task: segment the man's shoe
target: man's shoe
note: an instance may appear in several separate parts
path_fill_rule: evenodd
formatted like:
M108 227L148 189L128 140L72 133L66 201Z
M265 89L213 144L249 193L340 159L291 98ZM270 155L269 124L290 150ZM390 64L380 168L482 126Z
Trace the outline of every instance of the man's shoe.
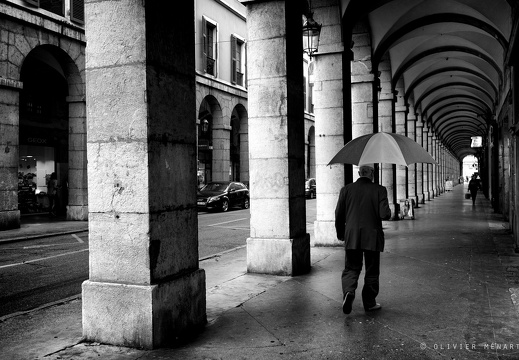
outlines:
M352 293L351 292L347 292L344 297L342 307L343 313L348 314L350 314L352 310L352 304L355 297L356 296Z
M379 310L383 307L378 303L375 303L377 304L373 306L368 308L365 308L366 311L374 311Z

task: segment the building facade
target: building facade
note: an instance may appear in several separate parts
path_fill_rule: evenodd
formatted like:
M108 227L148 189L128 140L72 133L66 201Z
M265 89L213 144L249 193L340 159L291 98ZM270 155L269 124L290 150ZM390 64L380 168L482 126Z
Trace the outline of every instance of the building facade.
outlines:
M237 0L196 0L195 5L195 45L197 100L197 133L198 139L197 182L199 186L211 181L239 181L249 185L249 160L247 86L247 38L246 7ZM311 61L308 57L302 58L304 65L305 97L305 121L308 151L305 165L307 177L315 177L315 155L312 101Z
M18 228L23 220L23 215L48 212L50 205L47 186L51 175L55 173L58 180L57 215L66 215L67 220L88 220L88 213L86 143L87 129L85 97L86 91L84 70L86 41L83 1L67 0L12 0L1 3L2 28L4 53L1 89L5 92L4 143L4 157L0 167L2 171L0 214L0 229ZM246 47L247 43L246 8L239 1L197 0L194 5L196 76L197 103L193 118L196 124L197 140L197 186L213 180L229 180L249 183ZM311 90L310 61L305 57L304 62L306 97L307 159L305 163L307 177L315 177L315 154Z
M2 57L0 61L1 71L2 110L1 125L3 155L0 161L0 199L0 228L5 229L20 227L20 213L38 212L48 207L47 184L52 173L56 173L60 185L58 211L66 215L69 220L85 220L88 214L87 199L85 81L85 39L83 2L67 0L57 1L20 1L6 1L0 4Z

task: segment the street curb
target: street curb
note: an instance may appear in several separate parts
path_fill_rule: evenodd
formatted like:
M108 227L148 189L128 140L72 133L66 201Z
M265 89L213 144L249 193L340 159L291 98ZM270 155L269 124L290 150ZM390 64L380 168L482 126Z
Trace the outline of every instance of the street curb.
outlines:
M9 243L36 239L40 238L58 236L62 235L73 234L83 232L87 232L88 228L86 229L80 229L67 231L52 233L42 233L33 235L29 235L21 237L17 237L8 239L0 239L0 243Z

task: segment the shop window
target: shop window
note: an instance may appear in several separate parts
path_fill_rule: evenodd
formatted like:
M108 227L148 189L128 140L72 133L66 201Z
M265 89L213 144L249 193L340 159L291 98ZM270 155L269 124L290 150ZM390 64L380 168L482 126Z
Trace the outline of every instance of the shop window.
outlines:
M244 86L244 82L245 62L244 60L245 56L245 44L244 40L234 35L231 35L231 81L232 83L240 86Z
M203 68L204 72L210 75L216 76L217 74L216 67L217 63L217 25L204 17L202 18L203 46Z

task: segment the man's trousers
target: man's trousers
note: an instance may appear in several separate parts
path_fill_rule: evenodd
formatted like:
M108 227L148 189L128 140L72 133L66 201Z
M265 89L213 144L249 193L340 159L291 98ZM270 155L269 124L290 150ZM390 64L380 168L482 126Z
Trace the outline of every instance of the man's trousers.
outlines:
M355 294L355 291L358 285L358 281L363 265L363 256L365 261L365 270L364 285L362 291L362 299L364 308L367 309L376 305L376 297L379 292L380 258L380 252L375 251L352 249L347 249L346 252L345 268L342 274L342 280L343 298L347 292Z

